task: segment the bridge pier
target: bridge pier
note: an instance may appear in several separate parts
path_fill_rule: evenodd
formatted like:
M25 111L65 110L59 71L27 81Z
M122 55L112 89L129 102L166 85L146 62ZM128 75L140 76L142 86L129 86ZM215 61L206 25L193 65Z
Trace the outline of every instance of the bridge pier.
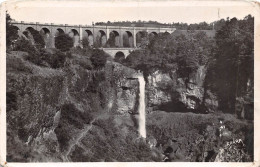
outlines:
M133 37L134 45L133 43L135 49L136 47L136 30L134 26L133 30L134 34L133 33Z

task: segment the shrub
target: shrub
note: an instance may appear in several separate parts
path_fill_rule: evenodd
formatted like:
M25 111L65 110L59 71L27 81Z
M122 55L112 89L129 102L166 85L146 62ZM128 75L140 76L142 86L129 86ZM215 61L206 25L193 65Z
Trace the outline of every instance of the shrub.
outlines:
M49 65L50 63L51 68L60 68L64 66L65 61L67 57L71 57L72 56L68 53L64 53L60 51L57 51L56 53L49 55L51 54L47 54L47 59L48 57L47 61Z
M29 53L34 53L36 52L36 48L31 44L29 40L27 40L23 37L21 38L20 39L16 41L14 48L15 51L23 51Z
M95 68L98 69L103 68L105 66L107 59L108 56L107 56L105 52L101 50L96 49L92 51L94 52L93 53L90 59Z
M67 34L61 34L55 38L55 47L58 49L63 52L68 51L73 47L73 39Z
M31 44L29 40L26 40L26 39L22 37L22 38L17 41L15 46L14 50L27 52L28 53L26 57L24 58L27 60L37 65L42 65L44 64L43 59L41 56L41 54L37 48Z
M52 68L59 68L63 67L66 59L67 58L71 57L71 54L69 53L64 53L60 51L57 50L52 53L47 51L46 49L38 49L32 45L29 41L23 38L17 42L17 47L14 49L17 50L26 52L29 54L24 58L27 60L37 65L42 66L49 66Z
M89 46L89 42L87 37L83 37L82 42L83 49L84 48L88 48Z

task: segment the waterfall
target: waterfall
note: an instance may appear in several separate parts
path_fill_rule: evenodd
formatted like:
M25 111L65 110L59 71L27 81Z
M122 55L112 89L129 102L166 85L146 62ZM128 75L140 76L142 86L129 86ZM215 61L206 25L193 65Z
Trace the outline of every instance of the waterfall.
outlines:
M139 116L139 133L141 137L146 138L146 134L145 119L145 81L143 76L138 76L139 86L139 104L138 108Z

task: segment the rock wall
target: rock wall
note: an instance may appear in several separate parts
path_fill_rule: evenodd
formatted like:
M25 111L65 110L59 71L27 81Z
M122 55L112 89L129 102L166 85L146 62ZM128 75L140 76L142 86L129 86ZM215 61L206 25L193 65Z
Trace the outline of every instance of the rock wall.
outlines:
M161 109L165 110L172 111L177 108L178 109L192 109L192 110L201 108L204 104L205 100L204 97L204 83L206 72L205 66L200 66L196 71L190 74L188 78L179 78L176 71L169 71L168 73L164 73L160 71L157 71L148 76L147 91L147 104L150 109Z
M120 114L124 114L135 110L137 106L138 86L138 81L132 77L136 75L136 71L114 62L108 62L103 70L88 70L83 66L86 65L85 58L76 57L66 61L67 67L57 70L34 65L22 59L24 53L18 52L14 52L7 56L7 102L8 150L8 161L31 161L31 159L22 157L22 154L28 154L29 157L34 157L33 161L41 161L45 158L56 157L52 159L44 159L48 161L61 161L53 154L58 154L59 150L59 135L57 135L55 129L61 124L58 118L69 119L64 123L75 124L71 121L81 118L77 114L81 113L87 116L91 113L102 112L102 111L113 112ZM73 137L73 134L77 132L77 128L82 126L84 122L76 121L75 127L71 129L70 126L64 128L68 136L68 140ZM67 104L74 106L73 110L77 111L68 116L60 109ZM20 147L23 153L18 156L16 150L20 150L13 147ZM42 152L36 152L31 150L44 151L44 156L40 156Z

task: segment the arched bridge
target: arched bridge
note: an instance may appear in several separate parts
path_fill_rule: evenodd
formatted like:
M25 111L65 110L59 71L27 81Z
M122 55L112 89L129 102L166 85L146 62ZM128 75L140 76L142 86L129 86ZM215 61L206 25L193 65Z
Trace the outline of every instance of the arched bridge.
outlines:
M132 51L139 49L140 48L101 48L102 50L108 54L113 58L118 58L122 57L126 58Z
M57 24L40 23L38 22L35 23L31 22L22 22L24 21L18 22L15 21L11 23L18 28L18 30L23 33L33 30L33 29L39 31L43 38L45 42L45 48L55 48L55 39L59 34L64 33L69 34L73 39L74 43L74 47L81 46L81 42L85 37L88 41L90 46L97 44L100 48L104 48L104 50L112 56L115 56L114 52L120 50L127 56L130 50L133 50L141 45L140 37L149 36L154 36L164 32L173 33L177 28L155 27L132 27L110 26L100 26L92 25L94 26L84 25L79 25ZM115 49L109 49L113 47Z

